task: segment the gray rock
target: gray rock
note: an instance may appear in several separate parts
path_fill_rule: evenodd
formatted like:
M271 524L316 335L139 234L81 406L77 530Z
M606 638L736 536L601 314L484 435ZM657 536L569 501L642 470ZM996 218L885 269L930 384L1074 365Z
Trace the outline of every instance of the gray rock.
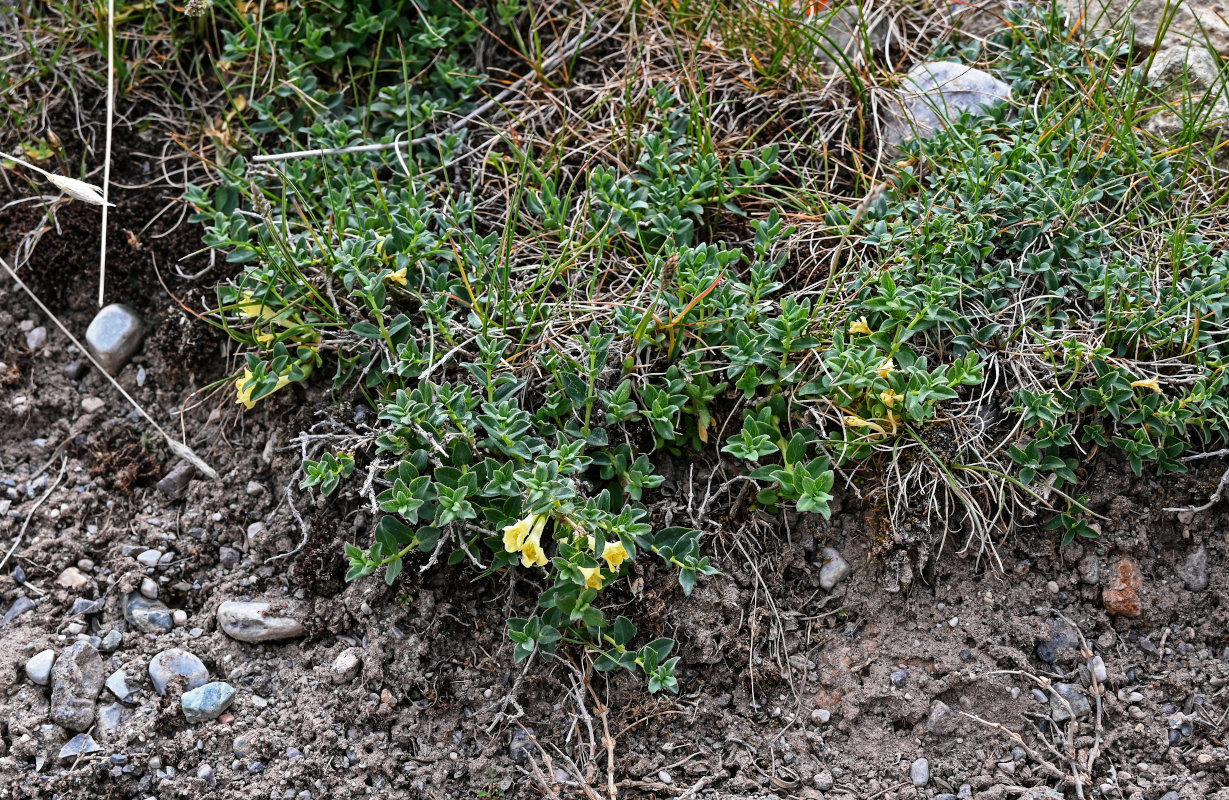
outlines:
M1209 585L1208 562L1208 553L1205 545L1200 545L1197 549L1190 553L1181 565L1177 567L1177 574L1183 581L1187 589L1191 591L1203 591Z
M50 675L52 686L50 718L52 722L73 731L83 731L89 728L94 720L96 699L101 691L104 683L102 660L95 648L87 642L77 642L57 657L52 667Z
M296 619L288 614L289 608L279 608L268 602L259 602L225 601L217 609L217 619L219 627L228 635L235 639L246 642L258 642L277 641L302 636L306 632L302 624Z
M23 595L15 599L11 606L0 620L0 626L5 626L21 615L35 608L35 603L27 597Z
M229 570L237 566L241 558L240 552L230 547L224 546L219 549L219 563L225 569Z
M158 549L147 549L137 555L137 560L143 565L150 568L157 566L163 554Z
M215 784L214 772L211 766L207 763L203 763L198 766L196 773L197 778L201 779L211 786Z
M1229 55L1229 22L1221 5L1214 0L1186 0L1176 3L1171 0L1062 0L1060 7L1071 22L1081 19L1080 32L1086 35L1100 34L1115 29L1129 31L1138 50L1152 50L1162 26L1166 25L1160 48L1195 46L1202 48L1208 46L1223 55Z
M158 583L148 576L142 579L139 590L142 595L152 600L158 599Z
M116 671L109 676L105 683L107 689L119 700L126 703L132 695L133 691L127 684L125 671L121 669Z
M1089 667L1093 678L1099 683L1105 683L1108 677L1107 668L1101 656L1097 655L1090 660Z
M823 564L820 571L820 586L826 591L830 591L848 576L851 567L838 551L828 546L822 553Z
M103 749L88 735L80 732L61 747L58 754L59 760L73 760L79 757L99 752Z
M185 494L195 473L195 468L190 462L181 462L157 483L157 489L165 495L172 499L179 499Z
M258 748L253 733L246 733L235 737L232 743L232 750L235 755L242 757L250 757L257 754Z
M812 723L818 725L827 724L831 718L831 713L828 709L822 708L818 708L812 711L811 716Z
M1080 638L1077 630L1060 617L1049 620L1050 633L1049 638L1036 646L1036 653L1039 659L1046 663L1055 663L1063 654L1063 650L1076 649L1080 648Z
M948 793L936 794L934 800L957 800L957 796L954 794Z
M123 636L121 632L113 629L106 634L102 639L99 648L103 652L112 653L121 646L123 640Z
M99 707L97 718L97 729L102 735L117 729L128 715L126 709L120 703L111 703Z
M1054 687L1058 696L1052 693L1049 699L1052 719L1057 722L1069 720L1073 714L1077 717L1087 716L1092 710L1088 699L1077 685L1065 683L1056 683ZM1060 695L1070 706L1070 712L1059 698Z
M332 681L337 684L349 683L356 677L362 665L360 648L352 647L345 650L337 656L332 665L331 670Z
M25 666L25 672L27 676L33 683L43 686L49 685L51 670L56 656L54 651L49 648L40 652L28 660Z
M926 724L926 732L935 736L949 736L955 732L959 718L945 702L936 699L932 703Z
M175 627L183 627L187 624L188 616L184 610L180 609L175 609L172 613L172 620Z
M1160 800L1180 800L1180 794L1176 791L1170 791L1161 796Z
M139 349L146 331L146 325L133 310L122 304L111 304L101 309L87 328L86 343L91 353L101 366L110 374L115 375Z
M898 91L899 108L892 110L885 135L889 144L895 145L912 136L928 137L959 117L965 112L976 113L985 111L997 103L1011 100L1011 87L988 73L966 66L949 62L924 62L913 67L906 75L903 85Z
M95 600L90 600L83 598L77 598L74 602L71 614L76 615L82 615L93 614L101 612L105 605L105 598L99 598Z
M1099 576L1100 570L1098 557L1093 553L1089 553L1080 560L1078 567L1079 574L1081 582L1087 585L1096 585L1099 581Z
M928 760L924 758L919 758L911 764L909 771L910 779L915 787L924 787L930 781L930 770Z
M26 340L27 348L32 352L41 349L46 343L48 336L47 329L42 326L38 326L26 333Z
M168 687L172 682L183 679L185 691L195 689L206 684L209 678L207 669L199 658L193 654L179 649L171 649L160 652L149 663L149 673L156 692L160 695L165 695Z
M127 598L124 605L125 619L136 628L147 633L159 633L169 631L174 627L170 611L162 602L145 598L136 592Z
M537 745L532 741L533 729L519 729L513 733L509 748L509 755L513 762L523 764L527 762L530 755L537 752Z
M186 720L191 723L203 722L215 719L231 705L235 696L235 688L224 682L212 682L184 693L181 699L181 706Z
M826 769L821 769L814 777L814 783L816 788L822 791L827 791L833 788L835 781L831 772Z

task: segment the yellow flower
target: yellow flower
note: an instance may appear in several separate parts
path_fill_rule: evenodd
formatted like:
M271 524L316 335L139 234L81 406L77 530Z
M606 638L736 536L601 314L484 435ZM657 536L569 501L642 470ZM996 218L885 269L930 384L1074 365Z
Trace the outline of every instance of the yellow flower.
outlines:
M860 334L871 335L872 331L865 316L863 316L856 321L849 324L849 332L852 334Z
M276 340L276 335L270 332L257 333L254 338L263 348L270 348Z
M538 515L530 514L517 522L504 528L504 548L509 553L520 553L523 566L546 566L548 560L541 546L541 536L549 516L544 514Z
M894 408L897 402L903 398L903 396L896 394L893 390L889 389L880 393L880 400L889 408Z
M387 280L403 286L407 286L407 267L403 267L392 272L387 276Z
M1150 389L1157 393L1163 393L1159 383L1158 377L1151 377L1153 378L1139 380L1135 381L1130 384L1132 387L1145 388Z
M253 375L250 369L245 368L243 375L236 380L236 387L237 393L236 402L244 406L249 409L253 408L257 401L252 399L252 394L255 388L255 383L249 384L252 380ZM277 384L270 394L279 390L290 383L290 378L284 375L279 377Z
M600 572L600 568L596 567L592 568L579 568L585 579L585 584L586 588L591 588L599 590L603 588L603 580Z
M876 371L877 375L882 378L886 378L888 374L895 370L894 360L889 357Z
M605 560L611 570L617 570L620 564L624 561L629 558L629 554L620 540L617 539L612 542L607 542L600 557Z
M261 302L255 300L251 293L245 293L242 295L242 299L238 306L238 310L241 315L246 317L260 319L273 319L276 315L273 309Z
M503 542L505 550L509 553L515 553L520 551L528 537L536 519L536 515L531 514L513 524L504 527L504 533Z
M540 536L530 538L525 542L521 549L521 558L523 566L527 567L532 566L546 566L548 563L548 559L540 546Z
M856 415L847 415L844 419L846 426L853 428L868 428L878 433L882 434L886 433L883 427L875 422L863 418Z

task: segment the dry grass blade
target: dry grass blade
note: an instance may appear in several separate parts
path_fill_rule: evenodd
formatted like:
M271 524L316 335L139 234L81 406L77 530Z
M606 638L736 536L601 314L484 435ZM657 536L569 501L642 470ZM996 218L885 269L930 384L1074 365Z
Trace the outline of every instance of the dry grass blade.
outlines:
M63 192L73 198L90 204L103 206L105 215L105 208L111 204L106 199L104 189L92 184L76 179L50 172L15 156L0 152L0 158L8 159L42 175L51 183Z

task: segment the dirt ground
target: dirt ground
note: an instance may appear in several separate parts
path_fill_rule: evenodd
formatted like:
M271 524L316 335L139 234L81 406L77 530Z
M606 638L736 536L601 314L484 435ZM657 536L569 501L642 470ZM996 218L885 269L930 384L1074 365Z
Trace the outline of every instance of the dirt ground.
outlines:
M720 570L685 599L671 573L646 561L615 603L649 635L675 636L682 656L679 696L649 696L640 677L585 674L581 662L514 666L503 620L529 610L535 587L479 582L462 566L406 572L392 589L375 579L344 585L343 541L368 542L371 513L345 501L316 502L296 489L301 450L292 440L311 425L361 425L366 409L343 407L313 418L296 386L241 414L228 384L209 389L237 369L224 336L183 308L201 310L225 264L196 282L175 276L172 265L199 248L199 232L179 222L178 206L149 223L169 199L121 189L111 219L109 300L130 303L152 326L151 334L118 380L167 430L180 431L220 475L218 481L194 480L181 500L171 500L153 486L176 462L127 404L7 279L0 287L0 558L20 539L0 573L0 615L30 599L35 606L0 626L0 798L658 797L907 798L1229 798L1226 684L1229 680L1226 508L1180 515L1162 509L1202 503L1214 492L1226 462L1195 462L1189 475L1135 478L1122 458L1102 452L1085 464L1082 485L1101 521L1101 538L1062 548L1054 531L1022 530L997 543L997 558L957 552L963 543L937 520L887 532L875 507L847 487L831 519L718 511L723 530L704 544ZM134 692L117 728L93 733L102 750L79 758L57 757L71 733L49 722L49 690L25 677L31 655L114 630L124 634L118 650L103 654L105 676L123 668ZM95 311L98 209L61 205L22 273L69 329L81 337ZM227 716L189 726L174 699L152 692L150 657L169 648L188 650L239 691ZM302 621L308 633L287 643L253 644L231 639L215 622L220 603L251 598L275 602ZM125 622L124 601L147 576L157 582L159 599L187 617L169 633L144 634ZM1133 560L1143 581L1138 618L1109 614L1103 596L1124 557ZM675 465L653 500L660 516L682 506L706 467ZM0 211L0 247L7 257L43 215L27 203ZM832 592L820 588L818 563L827 547L838 549L853 570ZM1042 694L1059 682L1091 708L1072 725ZM357 647L362 667L355 678L334 674L335 659ZM144 167L136 154L119 158L116 174L134 184ZM1093 652L1105 662L1104 691L1097 696L1089 663ZM171 555L154 568L135 560L150 547ZM73 615L77 599L103 599L102 610ZM42 325L47 343L31 353L27 334ZM209 265L195 255L179 265L186 275ZM0 188L0 207L18 194ZM116 700L104 689L98 708Z

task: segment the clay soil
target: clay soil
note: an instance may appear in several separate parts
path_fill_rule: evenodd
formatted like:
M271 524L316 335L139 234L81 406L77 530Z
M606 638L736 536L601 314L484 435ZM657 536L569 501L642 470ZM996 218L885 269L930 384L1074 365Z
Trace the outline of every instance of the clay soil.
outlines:
M645 560L617 604L649 634L674 636L682 656L679 696L649 696L641 677L589 674L581 662L515 666L502 621L528 609L537 587L479 582L461 565L420 573L411 566L391 589L376 579L344 585L342 544L367 541L373 520L364 508L298 493L296 435L316 424L355 424L365 410L314 404L328 391L322 382L277 395L251 412L239 413L230 385L209 389L237 369L224 336L198 317L225 265L194 282L177 277L204 269L198 230L179 222L179 206L150 222L171 198L118 189L111 219L108 300L130 303L153 327L142 349L118 379L168 430L182 431L220 477L193 481L185 497L173 502L153 487L176 461L98 373L73 369L83 358L8 280L0 280L0 553L25 532L0 574L0 614L25 595L37 605L0 628L0 798L170 798L515 797L652 797L915 798L970 790L975 798L1077 797L1073 774L1092 768L1082 795L1134 799L1228 797L1229 572L1225 505L1182 517L1163 508L1205 502L1227 465L1217 460L1193 463L1189 475L1133 477L1124 460L1103 452L1085 466L1082 485L1101 521L1102 537L1065 547L1039 524L996 541L997 558L958 552L964 540L935 520L903 531L886 531L876 507L850 490L840 497L832 520L717 508L724 530L704 544L722 574L703 580L688 599L668 571ZM113 629L124 631L122 647L105 657L105 674L124 668L138 698L99 753L63 763L55 757L70 734L49 724L49 691L26 680L23 665L32 654ZM77 204L59 206L22 273L67 327L81 337L95 310L98 209ZM172 646L189 650L239 690L230 718L192 726L149 686L149 657ZM1065 617L1107 666L1107 689L1070 735L1032 691L1047 681L1089 684L1089 668L1078 647L1061 649L1052 664L1037 655ZM214 623L220 602L246 598L284 601L302 618L309 634L288 644L246 644L227 637ZM158 575L161 600L187 613L187 624L157 636L127 629L121 601L142 580L133 545L175 553ZM1135 559L1142 577L1141 616L1110 615L1102 597L1113 566L1123 555ZM650 498L659 516L682 513L702 465L666 465L668 483ZM8 255L43 214L29 204L0 211L0 244ZM838 548L854 569L831 593L820 589L817 562L824 547ZM1200 545L1209 553L1209 586L1192 592L1176 571ZM335 684L329 667L344 649L361 647L363 668L355 679ZM117 160L119 182L137 183L145 167L135 151ZM87 586L69 591L55 578L84 559ZM72 616L75 598L106 598L101 613ZM929 783L915 788L908 768L919 757L929 762ZM30 353L25 331L45 325L48 344ZM240 551L239 564L221 565L223 547ZM0 206L26 189L0 193Z

